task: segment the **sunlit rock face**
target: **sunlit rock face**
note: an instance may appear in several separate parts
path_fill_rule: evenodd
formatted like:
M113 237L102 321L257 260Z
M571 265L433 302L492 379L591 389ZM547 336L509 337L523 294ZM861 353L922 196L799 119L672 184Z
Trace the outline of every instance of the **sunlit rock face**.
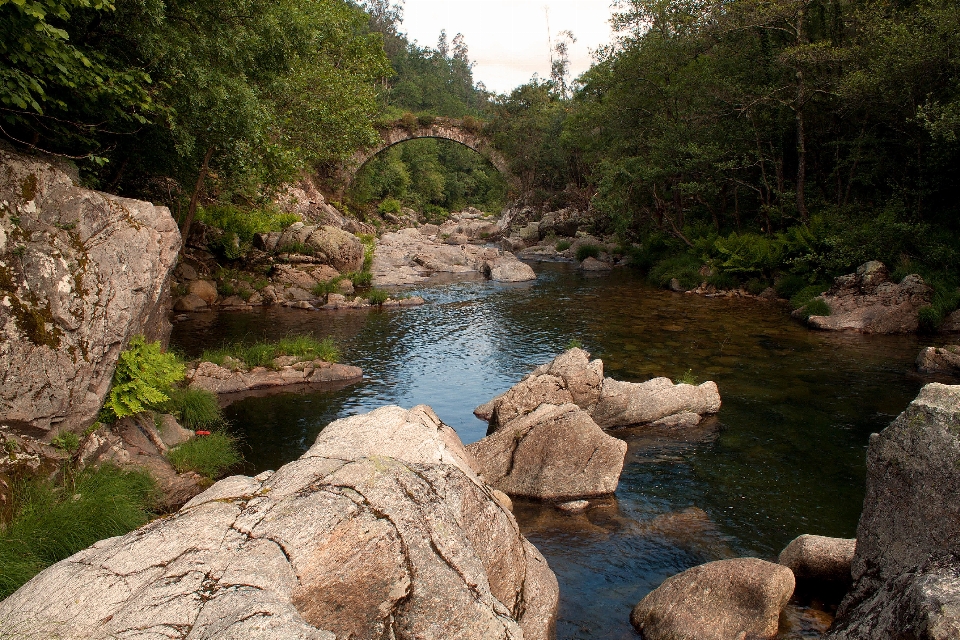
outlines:
M92 423L104 399L120 352L132 336L143 333L150 340L166 340L169 335L168 308L168 279L176 261L180 245L180 233L167 208L78 187L64 169L50 162L0 149L0 424L40 438L53 431L80 430Z

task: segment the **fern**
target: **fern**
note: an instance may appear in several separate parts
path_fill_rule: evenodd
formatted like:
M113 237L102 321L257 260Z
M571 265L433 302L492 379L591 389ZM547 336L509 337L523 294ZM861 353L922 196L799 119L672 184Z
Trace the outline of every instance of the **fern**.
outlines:
M147 343L143 336L136 336L130 342L128 349L121 353L113 379L113 384L104 407L120 418L140 413L169 399L165 392L172 384L184 379L185 367L174 354L161 352L160 342Z

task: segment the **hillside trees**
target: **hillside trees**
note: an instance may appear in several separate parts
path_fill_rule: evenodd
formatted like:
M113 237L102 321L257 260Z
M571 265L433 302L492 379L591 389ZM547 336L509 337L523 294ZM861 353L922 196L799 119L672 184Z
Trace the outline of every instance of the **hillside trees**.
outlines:
M0 73L46 89L48 98L27 103L24 109L9 90L0 100L16 103L17 113L7 112L5 135L14 141L31 140L40 149L75 156L94 156L107 163L101 170L91 166L87 177L96 185L134 195L153 195L169 201L179 199L160 178L170 178L187 187L191 203L186 214L187 227L207 177L215 177L219 196L254 201L303 167L337 161L375 136L371 123L377 111L375 83L389 72L380 36L369 32L366 13L344 0L245 0L229 3L204 0L98 3L79 0L69 10L47 15L55 29L44 36L90 72L105 89L97 91L72 79L72 71L44 61L50 47L29 55L14 55L5 49ZM25 25L19 4L0 5L0 20ZM49 123L68 123L83 135L64 135Z

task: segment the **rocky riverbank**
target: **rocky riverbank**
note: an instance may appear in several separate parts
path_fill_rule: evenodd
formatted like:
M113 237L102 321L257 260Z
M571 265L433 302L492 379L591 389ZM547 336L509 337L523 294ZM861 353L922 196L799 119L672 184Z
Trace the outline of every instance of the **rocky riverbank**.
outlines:
M251 637L265 633L273 637L323 638L354 637L518 638L544 640L552 639L558 600L557 579L535 547L523 538L513 517L476 473L458 437L426 406L407 411L394 406L331 423L301 459L255 478L236 476L217 483L178 512L127 535L102 542L45 570L0 604L0 634L22 637L104 638L188 628L193 638Z

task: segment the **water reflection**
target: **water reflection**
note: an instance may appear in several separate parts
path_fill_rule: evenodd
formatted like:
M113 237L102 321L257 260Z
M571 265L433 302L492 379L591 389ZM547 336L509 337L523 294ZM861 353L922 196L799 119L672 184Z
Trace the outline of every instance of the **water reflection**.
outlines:
M615 500L599 503L582 515L565 515L548 506L519 502L516 513L523 529L549 560L562 586L558 638L637 638L627 619L632 606L667 577L702 562L743 554L772 559L792 537L804 533L853 537L863 498L864 454L870 432L881 430L915 395L925 380L910 372L921 342L916 338L811 332L795 323L775 304L675 294L650 288L628 270L603 278L584 278L566 265L542 264L535 283L507 285L476 281L418 290L430 303L415 309L327 313L283 309L203 316L175 325L173 344L190 355L222 342L307 332L339 340L347 363L363 367L365 381L341 390L244 399L228 408L229 417L245 439L252 472L278 467L302 454L329 421L389 404L428 404L469 443L485 436L486 426L472 415L473 409L513 385L534 366L550 359L575 337L605 363L607 376L639 382L661 374L675 379L686 372L718 383L724 404L720 414L683 438L642 429L613 432L631 445ZM810 635L798 621L794 637Z

